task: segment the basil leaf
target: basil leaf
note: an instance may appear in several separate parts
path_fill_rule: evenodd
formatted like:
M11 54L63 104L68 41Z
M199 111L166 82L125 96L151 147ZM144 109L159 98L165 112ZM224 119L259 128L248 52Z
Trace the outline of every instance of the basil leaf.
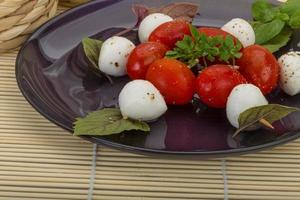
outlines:
M277 104L269 104L267 105L259 106L248 109L240 114L238 121L239 121L239 127L240 128L235 131L234 136L238 135L239 133L248 128L258 123L261 119L265 119L267 121L272 124L274 122L281 119L291 113L296 111L300 111L300 109L298 108L293 107L289 107Z
M74 124L74 135L80 136L81 135L88 135L99 136L110 135L120 133L124 131L135 130L145 131L146 132L151 130L148 124L144 122L130 119L124 119L121 114L120 110L117 108L106 108L101 110L100 110L89 113L86 117L82 118L77 118Z
M295 29L299 29L300 27L300 10L299 10L295 12L291 17L289 21L289 26L290 24L291 28Z
M289 15L288 15L285 13L279 13L274 17L277 19L279 19L285 22L288 22L290 19Z
M269 22L273 20L275 15L275 11L272 9L272 5L265 0L256 0L252 5L252 15L255 20L263 22Z
M286 26L278 35L266 43L263 44L262 46L263 46L269 50L269 51L273 53L277 51L282 47L286 45L289 41L291 37L293 32L290 28Z
M280 7L280 11L289 15L289 16L293 15L296 11L300 10L300 1L298 0L288 0L287 2L283 3Z
M93 67L98 68L98 63L100 51L102 46L103 42L99 40L88 38L84 38L82 41L82 43L85 54L93 66Z
M261 26L263 23L259 21L251 21L249 22L254 30L258 28L257 27Z
M278 19L276 19L271 22L260 25L256 27L255 31L256 39L256 43L258 44L262 44L270 40L280 33L283 28L284 28L285 22L282 21Z

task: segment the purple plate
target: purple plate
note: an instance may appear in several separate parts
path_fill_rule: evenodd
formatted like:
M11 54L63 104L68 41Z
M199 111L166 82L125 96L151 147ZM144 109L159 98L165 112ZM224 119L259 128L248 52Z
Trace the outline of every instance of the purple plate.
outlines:
M98 0L72 9L58 16L45 24L34 33L23 46L19 53L16 64L16 76L19 87L24 96L35 109L52 122L72 133L72 124L76 117L83 116L92 111L105 107L116 107L118 95L122 87L130 80L126 77L115 78L112 86L104 77L100 77L88 69L88 63L84 55L80 42L84 37L91 36L95 38L104 39L125 28L133 26L137 20L131 10L132 3L140 3L152 6L159 6L177 1L165 0L156 1L138 0ZM193 155L207 157L213 157L244 153L269 148L295 139L300 136L300 113L295 113L276 123L276 134L263 129L253 132L244 133L235 139L231 138L234 130L227 120L224 110L219 110L207 108L197 101L190 105L178 107L170 106L166 114L159 120L151 124L151 132L147 134L136 132L129 132L106 137L82 137L83 139L121 149L144 153L150 153L182 155ZM200 26L210 26L219 27L227 21L235 17L250 19L251 1L247 0L190 0L189 2L200 3L200 15L195 18L193 23ZM271 102L300 107L300 95L292 97L285 95L278 89L268 97ZM289 44L279 52L277 57L290 49L297 50L300 39L299 31ZM136 42L136 32L132 31L125 36Z

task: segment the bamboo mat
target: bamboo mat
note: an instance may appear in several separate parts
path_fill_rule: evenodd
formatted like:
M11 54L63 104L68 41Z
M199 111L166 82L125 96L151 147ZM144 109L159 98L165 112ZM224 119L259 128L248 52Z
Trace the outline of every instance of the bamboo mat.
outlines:
M167 200L226 199L247 200L300 200L300 140L264 152L237 157L230 157L225 159L205 160L167 160L133 154L91 144L72 136L65 131L49 122L34 110L25 100L20 93L15 80L14 65L17 51L0 55L0 190L0 200L16 200L37 199L46 200L50 199L65 200L87 199L92 200L152 200L156 199Z

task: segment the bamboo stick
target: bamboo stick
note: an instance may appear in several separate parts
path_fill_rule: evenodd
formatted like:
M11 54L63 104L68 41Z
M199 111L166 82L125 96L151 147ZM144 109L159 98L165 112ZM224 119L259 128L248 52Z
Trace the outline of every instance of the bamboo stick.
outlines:
M6 170L8 171L1 171L0 173L0 177L5 176L9 176L10 178L6 180L10 180L15 178L13 177L29 177L27 178L34 177L38 177L46 181L49 178L62 178L66 179L66 182L72 181L76 179L84 179L89 180L90 178L90 174L88 173L79 174L71 173L63 173L59 171L55 172L57 173L38 172L30 172L16 171L12 171Z
M74 168L72 169L68 169L53 167L50 164L48 168L43 168L43 167L38 165L36 166L30 166L24 165L23 167L21 166L16 166L12 165L15 163L9 163L12 164L8 166L2 165L0 166L0 170L4 172L7 171L8 173L8 171L12 173L28 173L26 172L33 173L31 172L38 173L42 173L46 174L43 176L52 176L52 174L62 173L66 175L67 176L86 175L90 176L90 169L89 171L90 166L86 166L85 168L79 169Z
M46 198L59 199L63 198L72 199L76 200L77 199L81 200L87 197L85 196L87 195L69 194L61 194L49 193L45 193L27 192L7 192L3 191L2 193L1 191L1 196L10 197L22 197L39 198L41 199Z
M102 175L103 173L108 174L125 174L123 173L129 174L134 176L138 176L165 177L189 178L200 179L215 179L222 180L222 175L220 174L211 173L211 174L207 173L204 171L196 173L184 173L187 171L191 171L189 170L182 170L176 171L172 170L168 171L169 170L156 169L154 168L150 169L142 168L144 169L138 168L126 168L106 167L102 167L101 165L101 168L96 168L98 169L96 173L97 175L100 174Z
M100 156L101 155L97 161L101 163L98 164L100 164L104 161L111 161L111 162L115 161L115 157L113 156L121 156L124 163L125 164L128 162L133 162L138 165L148 167L154 165L158 163L162 164L171 165L176 164L188 167L190 165L194 167L200 168L204 167L206 168L208 167L212 169L220 169L220 161L210 161L206 160L200 161L196 161L176 160L170 160L152 157L149 157L137 156L133 154L128 154L120 153L119 155L115 154L105 154L100 152Z
M230 190L230 194L234 194L249 195L254 194L264 196L262 197L269 196L283 196L281 197L288 196L292 196L299 197L300 195L300 191L297 192L293 191L286 191L284 192L270 189L269 191L265 190L262 191L258 190L251 191L249 190Z
M81 156L75 155L55 154L53 153L49 154L31 153L30 154L21 152L0 152L0 158L5 157L12 157L19 158L17 157L28 158L40 158L57 159L72 160L89 161L91 161L91 155L87 156Z
M155 181L146 181L140 180L142 181L134 180L136 181L121 180L101 179L96 179L95 181L95 185L100 188L105 187L109 184L110 185L115 185L115 187L120 188L125 186L126 187L130 185L130 187L142 188L147 187L146 191L149 187L158 188L162 190L160 191L168 191L164 189L167 188L173 188L176 190L170 190L170 192L174 191L178 191L178 193L181 189L184 191L189 190L197 192L196 191L195 189L199 189L199 190L203 189L207 189L208 191L212 189L216 189L223 190L223 184L207 183L191 183L177 182L173 182L159 181L161 182Z
M44 163L26 162L17 162L5 161L1 161L1 166L9 166L26 167L30 167L43 168L47 169L48 168L52 168L56 170L89 170L90 168L90 163L85 165L75 165L67 163Z
M294 194L298 194L300 197L299 185L292 185L287 186L282 184L282 185L245 185L235 185L231 183L229 183L229 187L228 185L230 191L237 190L245 190L249 191L249 193L253 191L265 191L270 192L268 191L286 192L293 192ZM276 195L275 193L272 195Z
M285 157L277 158L267 158L253 157L255 158L251 157L238 157L236 158L229 158L228 161L235 160L235 161L244 162L269 162L278 163L282 163L283 161L287 163L300 163L300 160L288 158L286 159Z
M10 200L40 200L39 196L38 198L36 197L15 197L11 198L10 196ZM0 200L6 200L9 198L7 197L1 197L0 195ZM43 198L43 200L53 200L53 198ZM66 200L66 198L57 198L59 199L55 199L58 200Z
M37 163L49 163L58 164L62 164L83 165L89 165L91 164L89 160L85 160L69 159L68 160L64 159L51 159L39 158L31 157L30 160L30 162ZM20 157L10 157L0 156L1 163L2 161L15 162L29 162L28 158Z
M141 197L124 196L115 196L99 195L100 196L96 195L96 197L94 194L93 199L94 200L125 200L141 200ZM182 198L173 197L167 198L159 198L153 197L155 198L147 197L142 197L142 200L178 200L178 199L182 200ZM217 198L210 197L212 198L203 199L201 195L201 200L215 199ZM199 197L198 199L192 198L188 198L188 200L199 200Z
M95 196L99 195L124 196L140 197L142 196L143 198L150 197L154 198L155 197L162 198L166 197L169 198L174 197L183 199L198 198L199 200L199 196L202 198L208 198L223 199L224 197L223 190L222 192L218 190L214 193L210 193L204 192L200 194L190 193L169 192L160 192L154 191L156 192L142 191L129 191L117 190L111 189L113 190L107 190L95 188L94 193Z
M182 188L180 187L180 183L178 183L178 187L161 187L162 184L159 183L158 182L156 186L137 186L131 185L128 183L124 185L118 185L118 187L117 187L119 191L136 191L134 192L142 191L146 193L149 192L154 192L161 193L159 192L174 193L181 194L188 193L185 195L192 194L214 194L218 193L221 194L225 191L224 190L223 188L217 189L219 188ZM97 192L97 190L115 190L116 186L114 181L109 183L101 184L97 185L99 184L94 185L95 191L93 192Z
M93 146L87 143L85 144L83 143L79 145L60 145L48 143L46 144L17 144L13 143L14 145L9 144L11 143L4 143L0 145L2 146L0 147L5 148L22 148L39 149L51 149L64 150L68 150L72 149L72 150L76 149L78 151L82 151L91 150Z
M81 189L75 188L77 189L63 188L45 188L21 187L3 186L1 186L0 190L3 190L1 191L0 192L1 195L2 191L20 192L26 192L43 193L48 193L67 194L71 194L86 195L86 191L85 189Z
M126 196L108 195L94 195L93 198L93 200L129 200L165 200L181 200L184 198L180 197L178 199L178 197L170 195L169 197L144 197L142 194L139 198L139 196ZM209 194L203 194L205 195L201 195L201 200L205 200L214 199L214 200L219 199L223 199L221 198L212 197L214 196ZM199 196L198 198L185 198L183 199L194 200L199 200Z
M300 182L284 182L284 183L280 181L265 181L247 180L234 180L230 179L228 182L229 186L234 185L241 185L241 188L243 185L248 186L246 185L263 186L267 186L271 187L275 186L279 186L279 187L283 185L287 187L290 186L299 188L298 189L299 191Z
M292 196L278 196L274 195L266 196L254 195L256 194L248 195L242 195L242 194L240 195L230 194L230 199L243 200L259 200L263 199L264 200L284 200L282 199L287 200L299 200L299 197ZM284 195L284 193L282 194Z
M63 186L65 183L67 188L67 184L71 183L72 184L77 184L84 185L84 187L88 186L83 184L88 183L89 183L89 179L76 178L72 178L68 177L69 178L63 177L46 177L48 178L43 177L39 177L35 176L31 177L25 176L9 176L1 175L1 178L0 183L3 183L0 185L5 185L9 183L9 181L16 182L13 184L17 184L17 183L21 184L23 183L24 185L28 183L34 182L38 182L44 185L49 185L47 184L54 186L52 185L59 184L55 187Z
M10 133L0 132L2 137L9 137L16 138L16 137L21 139L26 138L33 138L44 139L44 138L51 139L55 139L66 140L81 142L79 138L73 136L67 133L65 134L43 134L45 133L34 134L14 133Z

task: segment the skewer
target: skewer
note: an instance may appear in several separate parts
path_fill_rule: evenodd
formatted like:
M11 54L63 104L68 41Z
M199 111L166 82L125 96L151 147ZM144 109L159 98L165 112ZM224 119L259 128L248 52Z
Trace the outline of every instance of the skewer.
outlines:
M275 129L273 125L265 119L263 118L259 120L260 123L266 127L267 127L271 129Z

